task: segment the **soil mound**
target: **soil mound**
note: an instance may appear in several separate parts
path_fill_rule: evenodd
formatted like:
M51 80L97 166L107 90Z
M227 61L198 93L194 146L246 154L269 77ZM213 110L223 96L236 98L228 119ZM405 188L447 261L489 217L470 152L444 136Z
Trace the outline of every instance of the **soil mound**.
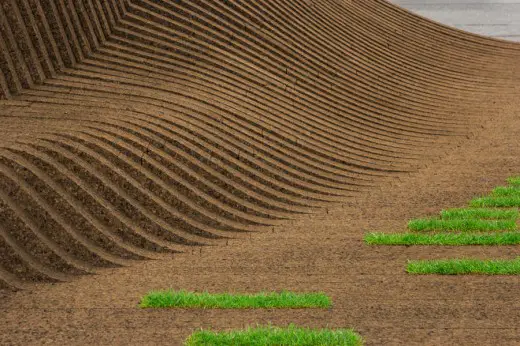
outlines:
M1 0L0 11L0 286L23 287L30 281L64 281L100 267L118 266L151 257L157 252L185 251L187 246L213 245L248 232L267 230L291 218L368 191L391 178L416 169L415 159L439 154L455 135L463 141L482 120L513 99L520 79L520 46L452 30L415 16L384 1L279 0L229 1L95 0Z

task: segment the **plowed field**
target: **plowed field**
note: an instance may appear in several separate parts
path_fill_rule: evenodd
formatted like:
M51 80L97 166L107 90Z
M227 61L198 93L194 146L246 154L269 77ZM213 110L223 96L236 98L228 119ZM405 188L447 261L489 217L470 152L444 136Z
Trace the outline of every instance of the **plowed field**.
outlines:
M228 328L260 323L353 327L371 344L520 344L518 289L520 280L514 277L407 277L403 266L409 258L439 258L447 256L488 256L510 258L520 253L516 247L493 248L415 247L373 248L361 243L365 232L404 229L408 218L439 212L440 208L462 206L472 197L502 183L507 176L520 173L520 99L520 45L476 36L435 24L383 1L310 0L306 1L34 0L0 0L0 297L0 343L103 344L177 344L199 327ZM137 301L148 290L173 287L200 291L317 290L331 293L335 308L325 311L254 311L138 310Z

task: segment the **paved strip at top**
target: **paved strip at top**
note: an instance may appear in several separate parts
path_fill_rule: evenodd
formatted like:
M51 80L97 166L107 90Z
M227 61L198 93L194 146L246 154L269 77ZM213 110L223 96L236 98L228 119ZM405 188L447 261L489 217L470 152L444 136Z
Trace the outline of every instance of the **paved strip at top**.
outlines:
M447 25L477 34L502 39L520 42L520 1L514 0L458 0L454 1L442 0L390 0L401 6L418 14Z

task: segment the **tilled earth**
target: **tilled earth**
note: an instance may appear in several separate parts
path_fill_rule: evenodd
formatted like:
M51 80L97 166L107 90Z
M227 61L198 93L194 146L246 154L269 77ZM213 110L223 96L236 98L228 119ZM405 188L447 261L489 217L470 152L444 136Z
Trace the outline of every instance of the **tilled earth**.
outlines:
M515 258L517 247L367 247L361 240L367 231L403 231L409 218L437 214L442 208L464 206L471 197L485 193L519 171L520 45L466 34L422 19L383 0L359 1L314 0L310 1L6 0L0 6L0 344L180 344L192 331L202 327L225 329L265 323L356 328L370 344L518 344L518 278L409 276L403 271L407 260L456 256ZM264 290L325 291L333 297L334 307L328 310L263 310L259 311L143 310L136 307L141 296L151 289L171 289L254 292Z
M502 184L508 176L519 173L520 159L518 108L512 108L488 122L474 137L461 143L434 163L428 163L416 173L400 177L363 198L297 220L268 232L258 233L214 247L194 248L192 253L161 256L156 260L140 262L127 268L104 270L93 276L86 276L69 283L42 286L35 290L15 293L2 300L1 343L12 344L48 343L52 344L180 344L191 332L200 328L230 329L259 324L285 325L289 323L317 327L353 327L365 337L368 344L460 344L479 344L516 345L520 343L518 290L520 279L514 276L409 276L404 270L407 259L427 259L451 257L510 258L520 255L519 247L372 247L362 244L363 234L368 231L404 231L408 218L434 215L443 208L466 206L468 200ZM264 290L324 291L332 296L335 305L330 310L142 310L137 307L140 297L150 290L167 288L220 292L254 292Z

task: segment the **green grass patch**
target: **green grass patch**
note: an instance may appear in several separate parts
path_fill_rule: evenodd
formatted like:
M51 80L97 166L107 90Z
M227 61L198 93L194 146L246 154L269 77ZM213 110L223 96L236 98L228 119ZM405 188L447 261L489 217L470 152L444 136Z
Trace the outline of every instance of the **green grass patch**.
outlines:
M520 275L520 258L512 260L488 260L466 259L424 260L426 261L408 261L407 272L411 274L429 274L452 275L465 275L470 274L493 275Z
M417 219L409 221L408 228L413 231L466 231L464 232L473 231L511 231L516 230L517 226L515 220L490 220L468 219L454 219L450 220L438 219Z
M491 246L494 245L516 245L520 244L520 232L505 232L503 233L436 233L432 234L410 233L387 234L383 233L370 233L365 236L365 242L370 245L394 245L399 246L422 245L458 246L473 245Z
M493 196L497 196L501 197L506 196L520 196L520 188L512 186L500 186L493 189L492 194Z
M331 306L331 301L329 297L323 293L294 293L286 291L278 293L236 294L223 293L221 294L213 294L205 292L201 293L167 290L169 291L157 291L151 292L142 298L140 303L140 307L145 308L209 308L232 309L261 308L327 308Z
M445 220L460 219L506 219L513 220L519 218L520 215L518 209L500 209L478 208L458 208L456 209L450 209L441 211L441 218Z
M511 177L507 179L507 182L512 185L516 185L520 186L520 176L516 176L518 177Z
M470 207L492 207L501 208L516 207L520 207L520 195L518 196L498 196L486 197L476 198L470 201Z
M325 329L315 329L301 328L291 325L287 328L269 327L250 327L245 330L222 332L205 331L204 330L193 333L186 341L186 346L198 346L207 345L218 346L223 345L242 346L256 345L254 346L273 345L296 345L301 346L324 345L343 345L356 346L364 344L361 336L350 329L337 329L333 330Z

